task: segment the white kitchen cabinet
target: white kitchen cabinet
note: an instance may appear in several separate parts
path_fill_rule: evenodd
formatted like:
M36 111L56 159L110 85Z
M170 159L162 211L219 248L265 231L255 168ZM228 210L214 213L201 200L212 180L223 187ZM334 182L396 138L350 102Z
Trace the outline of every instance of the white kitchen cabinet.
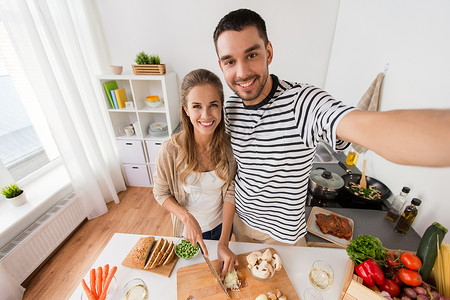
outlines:
M101 103L105 110L113 136L115 140L124 175L129 186L152 186L152 170L156 162L156 156L162 142L168 139L179 123L179 109L180 103L176 73L170 72L164 75L136 75L132 74L116 75L101 75L97 77L102 94ZM112 105L104 88L104 83L115 80L119 88L125 88L127 100L133 106L116 110ZM148 129L151 123L167 123L167 136L156 137L149 135ZM158 95L162 103L155 109L146 105L146 97L152 95ZM124 128L130 125L134 127L135 133L129 137L125 133ZM143 176L144 171L148 176Z

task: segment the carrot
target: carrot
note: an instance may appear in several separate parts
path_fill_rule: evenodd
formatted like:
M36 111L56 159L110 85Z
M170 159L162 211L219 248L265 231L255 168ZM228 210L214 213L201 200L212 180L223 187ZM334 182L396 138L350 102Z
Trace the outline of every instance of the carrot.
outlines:
M99 297L98 296L96 293L96 283L95 285L96 281L95 270L94 268L90 270L90 289L93 293L95 297Z
M112 279L117 270L117 267L115 266L113 266L110 271L106 280L105 285L102 292L101 297L100 295L99 300L104 300L106 297L107 291L111 282Z
M96 277L97 294L98 296L102 294L102 287L103 281L102 279L103 271L101 266L100 265L97 269L97 279Z
M102 286L104 290L104 286L109 272L109 264L106 264L103 269L103 279Z
M82 279L82 286L88 298L88 300L97 300L97 298L94 294L89 288L86 283L84 279Z

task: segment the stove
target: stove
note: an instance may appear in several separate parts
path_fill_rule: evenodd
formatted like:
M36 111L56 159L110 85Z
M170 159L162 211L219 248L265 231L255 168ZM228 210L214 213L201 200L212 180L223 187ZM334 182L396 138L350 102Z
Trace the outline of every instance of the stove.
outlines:
M383 203L365 204L356 203L347 199L343 195L339 194L336 198L332 200L328 200L317 197L313 195L308 191L306 203L306 206L314 206L325 207L350 208L363 209L376 210L380 210L387 211L389 208L388 203L384 202Z

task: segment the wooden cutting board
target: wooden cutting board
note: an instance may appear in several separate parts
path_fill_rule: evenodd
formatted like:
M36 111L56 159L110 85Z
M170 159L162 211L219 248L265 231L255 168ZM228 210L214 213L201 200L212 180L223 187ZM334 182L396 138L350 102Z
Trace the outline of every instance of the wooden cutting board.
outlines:
M203 299L229 299L219 285L205 262L198 264L179 268L177 272L177 299L181 300L185 300L191 297L196 300ZM239 277L242 283L240 291L228 291L232 299L255 299L258 295L273 292L278 288L289 300L300 299L295 290L284 268L275 272L274 276L269 280L263 281L258 280L252 277L247 269L246 256L252 252L236 255L240 265L236 267L236 271L241 274ZM219 264L218 260L210 261L219 274ZM274 249L270 248L272 253L276 253ZM259 250L263 253L267 248Z

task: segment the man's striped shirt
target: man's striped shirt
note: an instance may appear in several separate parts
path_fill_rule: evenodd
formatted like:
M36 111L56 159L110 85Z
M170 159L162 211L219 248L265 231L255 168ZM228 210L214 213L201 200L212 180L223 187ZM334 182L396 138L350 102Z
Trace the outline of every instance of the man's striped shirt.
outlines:
M231 96L225 105L227 131L231 136L231 142L238 165L235 194L236 200L236 212L243 222L252 228L267 234L279 242L293 243L306 234L305 205L309 177L318 141L323 141L340 150L347 148L348 143L336 139L336 128L340 119L355 108L344 105L322 90L311 85L294 83L279 80L275 75L271 75L273 79L273 87L267 98L257 105L245 106L237 95Z

